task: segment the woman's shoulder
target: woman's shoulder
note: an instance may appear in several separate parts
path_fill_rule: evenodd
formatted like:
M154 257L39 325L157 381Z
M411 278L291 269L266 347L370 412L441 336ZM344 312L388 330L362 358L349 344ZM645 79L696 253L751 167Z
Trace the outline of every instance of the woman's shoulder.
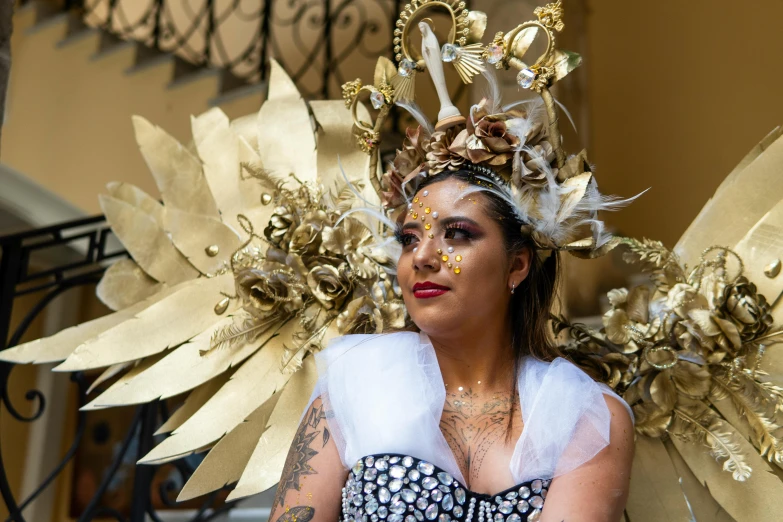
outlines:
M556 394L564 401L569 399L583 403L593 400L595 408L599 409L608 408L613 418L624 412L633 421L633 413L628 403L606 384L594 379L573 362L560 356L552 361L543 361L530 357L526 357L521 367L520 382L526 382L525 388L531 391Z

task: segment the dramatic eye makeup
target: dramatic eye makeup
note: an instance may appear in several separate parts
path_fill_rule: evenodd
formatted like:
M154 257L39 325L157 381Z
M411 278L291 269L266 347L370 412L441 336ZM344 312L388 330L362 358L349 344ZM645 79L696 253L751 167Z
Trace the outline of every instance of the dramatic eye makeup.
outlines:
M424 207L421 199L417 195L409 207L408 213L412 220L398 226L395 232L396 240L405 248L411 246L420 241L420 235L425 232L430 239L434 239L434 232L439 231L443 234L443 238L448 246L444 249L438 247L437 254L441 262L457 276L463 271L459 264L463 261L463 255L456 250L461 243L479 238L483 235L480 225L470 218L463 216L451 216L437 220L438 229L434 229L433 224L428 218L437 218L439 214L430 207ZM413 252L418 251L418 245L413 248Z

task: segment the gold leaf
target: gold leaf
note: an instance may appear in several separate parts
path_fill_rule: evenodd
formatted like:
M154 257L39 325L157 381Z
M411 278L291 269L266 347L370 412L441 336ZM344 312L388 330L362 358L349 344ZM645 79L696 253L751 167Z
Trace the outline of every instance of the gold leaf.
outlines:
M202 163L203 172L211 193L223 219L227 222L240 214L246 213L249 209L246 205L240 187L241 178L240 174L239 141L238 137L230 126L228 118L219 107L215 107L191 120L192 131L195 145Z
M549 63L549 67L554 68L554 75L551 80L553 83L560 80L582 64L582 57L578 54L573 52L556 49Z
M735 324L728 320L717 317L713 317L713 319L717 325L730 342L734 348L739 348L742 344L739 332Z
M316 165L316 144L310 113L296 86L277 61L271 59L269 81L269 93L258 114L257 126L259 156L264 160L264 168L283 175L293 173L304 182L315 182L317 176ZM295 182L292 178L287 186L295 188Z
M181 406L175 411L170 416L156 431L154 435L160 435L172 432L179 427L208 401L230 378L233 372L231 371L226 371L191 391Z
M704 399L709 393L712 386L712 375L706 367L686 361L680 360L672 369L672 379L678 391L692 399Z
M713 322L714 316L709 310L703 310L699 309L689 311L688 315L704 334L711 336L716 336L722 332L714 320Z
M755 451L751 444L736 433L733 437L737 442L754 472L745 484L738 484L729 473L724 472L711 455L701 444L692 444L674 436L670 440L700 483L708 487L710 493L721 506L737 521L780 522L780 506L775 501L757 501L749 502L749 490L755 499L772 499L783 498L783 482L774 474L769 466ZM714 509L708 515L715 516Z
M239 480L263 434L268 425L269 419L282 393L276 393L249 415L245 421L238 424L230 431L212 448L186 483L177 498L178 503L188 500L213 492Z
M152 217L159 226L163 226L163 220L164 208L161 203L133 184L122 182L108 182L107 189L110 195L115 198L124 201L129 204L138 208Z
M115 311L123 309L133 305L161 291L166 286L147 275L136 262L130 259L122 259L112 264L104 273L96 289L96 294L103 304Z
M145 309L154 303L163 299L172 293L172 288L165 288L164 290L130 307L63 330L52 336L35 340L10 348L0 351L0 360L17 364L34 363L38 364L63 361L80 345L91 339L131 318L137 313Z
M397 75L397 68L391 60L381 55L377 60L374 75L374 80L373 82L374 86L379 87L385 84L391 84L391 79Z
M731 474L735 481L744 482L750 478L752 469L746 462L745 455L741 452L740 437L738 437L732 427L701 402L694 401L690 403L680 403L674 410L674 421L670 426L668 432L688 442L700 442L710 449L712 456L718 460L724 460L723 469Z
M59 371L77 371L104 367L126 361L139 359L161 352L179 345L213 325L217 320L211 306L204 306L204 302L209 303L222 292L228 293L233 290L233 279L230 273L213 278L199 278L174 287L163 298L148 305L133 315L133 319L121 322L80 344L66 360L54 370ZM188 320L176 320L185 316Z
M634 522L678 522L691 520L691 514L679 482L680 475L675 468L662 441L639 434L636 438L629 495L626 507L628 518Z
M280 399L269 419L269 427L259 441L236 487L229 496L228 500L245 497L268 489L280 480L282 470L291 442L298 427L303 412L308 404L317 379L317 371L313 357L306 357L301 369L297 371L282 391Z
M210 398L205 405L201 408L170 436L148 453L140 462L145 463L156 463L191 454L218 441L226 432L231 430L287 383L291 376L280 372L279 361L284 349L284 343L290 343L297 326L296 321L289 321L280 332L279 336L272 338L262 349L257 351L241 365L228 382Z
M626 311L630 320L638 323L647 324L649 321L649 309L650 291L648 287L644 286L635 286L630 292L627 299Z
M128 362L120 363L109 367L97 378L94 380L87 390L88 395L101 384L122 372L122 371L131 366L134 362L130 361Z
M344 186L347 180L367 180L371 157L356 146L354 140L345 138L352 135L353 122L351 111L347 111L341 101L312 101L310 105L314 115L319 124L318 137L318 147L316 161L319 182L325 187ZM372 187L359 187L363 184L359 181L354 186L364 198L373 203L379 200ZM358 104L357 109L357 116L364 121L370 120L370 115L364 104ZM351 203L367 205L351 193Z
M169 237L153 218L138 208L125 202L106 195L100 195L99 199L101 207L112 230L134 259L145 272L158 281L172 285L198 277L198 272L174 246Z
M614 307L619 308L624 306L628 298L629 293L627 288L611 289L607 294L610 304Z
M136 140L147 164L154 177L165 206L196 214L200 214L219 218L217 207L205 179L199 160L176 140L160 128L153 125L139 115L132 118Z
M634 406L633 410L635 418L635 428L637 432L649 437L658 438L664 435L671 421L672 417L671 411L665 411L653 403L645 402Z
M240 332L233 340L223 340L223 346L229 348L210 351L214 338L227 331L234 332L234 317L227 317L217 321L214 325L194 337L188 342L167 353L162 360L120 387L113 387L93 401L94 405L105 407L144 403L157 399L165 399L193 389L239 364L258 350L263 348L265 341L274 334L275 326L280 327L280 322L275 325L273 320L262 324L260 329L250 333ZM242 322L240 318L238 328L242 329Z
M670 371L666 370L659 373L653 380L650 387L650 392L652 399L659 408L666 412L671 411L677 401L677 390L671 378Z
M714 378L715 388L713 395L713 402L720 411L724 409L719 399L728 397L742 420L750 427L749 438L762 457L766 457L770 462L783 463L783 428L776 421L776 414L779 402L768 396L763 388L751 377L743 373L737 373L730 382L725 374L719 375Z
M172 209L166 211L164 219L164 227L177 249L203 274L213 274L227 267L231 256L241 247L242 241L234 230L220 220L209 216L197 215ZM218 252L214 255L210 255L205 248L215 246Z
M606 332L607 339L612 342L619 345L625 345L632 339L630 332L625 326L629 324L629 320L626 311L622 309L613 309L605 313L603 317L603 322Z

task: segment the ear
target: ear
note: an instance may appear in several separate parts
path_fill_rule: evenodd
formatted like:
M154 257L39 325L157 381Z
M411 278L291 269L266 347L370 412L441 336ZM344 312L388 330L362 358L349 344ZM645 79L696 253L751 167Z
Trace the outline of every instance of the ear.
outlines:
M514 255L511 260L511 264L508 279L508 286L510 290L512 286L519 287L523 281L527 278L531 267L533 253L530 248L523 248L520 252Z

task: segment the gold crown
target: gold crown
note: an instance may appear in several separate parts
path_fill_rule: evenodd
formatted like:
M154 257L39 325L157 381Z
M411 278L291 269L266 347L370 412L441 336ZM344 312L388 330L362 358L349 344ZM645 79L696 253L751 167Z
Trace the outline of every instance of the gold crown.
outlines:
M423 178L448 170L466 169L484 178L509 201L536 241L542 248L586 251L594 256L609 240L596 216L597 211L617 208L622 203L598 194L584 151L568 159L562 147L557 105L549 88L581 64L579 54L556 49L556 34L564 29L562 1L534 9L537 19L521 23L507 32L497 32L489 45L481 43L487 23L486 14L467 10L465 2L434 0L417 0L406 5L397 20L394 35L395 63L382 56L377 62L373 84L364 85L359 78L342 86L346 104L352 111L358 143L371 157L369 178L387 209L400 209ZM410 111L419 123L418 129L408 129L401 149L387 171L379 179L377 165L381 129L394 103ZM484 75L493 87L490 95L471 108L469 119L464 117L450 99L443 69L445 63L451 63L463 83L468 84L479 74ZM493 70L516 70L519 86L539 94L541 100L516 104L502 109ZM415 104L415 80L424 71L429 73L441 102L436 124L432 125ZM445 42L441 45L431 28L432 20L425 17L435 11L445 12L451 24ZM374 122L363 121L357 117L357 106L367 99L378 112ZM531 64L524 60L533 43L541 35L547 40L544 52ZM422 33L421 53L410 42L413 24L417 24ZM594 231L586 238L583 229L588 223ZM544 208L557 202L558 208Z

